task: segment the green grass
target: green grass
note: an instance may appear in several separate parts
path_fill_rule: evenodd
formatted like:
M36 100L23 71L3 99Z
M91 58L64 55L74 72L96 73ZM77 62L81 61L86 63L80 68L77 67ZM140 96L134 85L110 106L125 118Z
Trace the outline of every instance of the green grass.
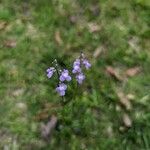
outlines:
M114 150L150 150L150 99L150 49L149 36L150 14L149 10L150 4L148 0L129 0L123 1L117 0L113 1L109 0L97 0L93 1L87 0L84 1L80 0L76 1L72 0L47 0L39 1L33 0L29 1L13 0L1 0L0 5L0 88L0 149L7 147L11 150L39 150L59 149L62 150L105 150L109 149ZM82 87L78 90L75 98L73 95L75 88L69 88L66 99L70 101L67 105L59 107L62 101L54 91L55 84L54 81L48 80L44 71L50 66L52 61L56 58L62 67L67 67L71 68L71 64L75 58L79 55L81 50L88 56L92 65L91 70L87 72L87 77ZM44 104L52 105L47 112L49 116L56 114L58 118L58 129L53 132L51 142L45 143L41 137L39 130L41 121L46 123L47 119L39 120L35 120L39 113L44 111ZM124 74L125 70L137 66L141 67L141 73L120 82L115 80L106 73L106 66L112 66L120 70ZM131 100L132 108L129 112L120 106L116 91L119 87L127 95L131 94L135 97ZM123 113L128 113L132 121L132 125L129 129L123 125ZM101 29L95 32L91 32L89 28L89 23L95 23ZM92 57L97 47L103 47L103 52L96 58ZM62 41L60 44L56 39L56 32L59 32ZM12 47L6 45L12 40L16 41L16 46ZM70 17L75 17L75 21L71 21Z

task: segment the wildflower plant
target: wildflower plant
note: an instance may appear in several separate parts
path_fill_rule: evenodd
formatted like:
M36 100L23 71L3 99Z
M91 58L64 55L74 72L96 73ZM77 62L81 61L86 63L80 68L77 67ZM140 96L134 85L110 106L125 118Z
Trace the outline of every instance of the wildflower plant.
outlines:
M84 79L85 79L85 74L84 76L83 70L84 66L87 70L91 67L91 65L87 59L86 59L84 54L82 52L80 56L80 57L74 61L73 66L73 68L72 73L76 75L77 76L75 76L78 83L81 84L82 84Z
M91 67L91 65L83 53L81 53L81 55L73 62L73 66L71 74L68 69L64 68L60 68L59 64L58 64L56 59L52 62L52 66L50 67L46 70L47 74L47 76L49 79L53 77L55 74L57 77L57 85L55 89L58 94L63 97L65 96L69 81L70 83L72 79L75 78L78 84L81 85L85 79L84 68L87 70ZM72 78L71 76L72 74Z

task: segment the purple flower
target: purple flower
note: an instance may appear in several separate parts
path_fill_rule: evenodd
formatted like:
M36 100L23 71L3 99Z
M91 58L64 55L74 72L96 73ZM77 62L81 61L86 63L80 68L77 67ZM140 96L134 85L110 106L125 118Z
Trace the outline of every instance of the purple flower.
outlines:
M80 73L81 71L80 63L80 59L76 59L73 64L73 68L72 73L76 74L74 73Z
M57 86L56 91L61 95L59 96L64 96L65 94L65 90L67 89L67 85L63 84L65 83L60 83L58 87Z
M82 62L86 69L88 69L92 66L91 65L87 59L83 59L83 61Z
M76 59L73 64L73 66L77 66L76 65L80 66L80 59Z
M74 66L73 67L72 73L76 74L74 73L80 73L81 71L81 69L79 65L76 65Z
M60 78L59 78L61 82L62 80L62 82L66 80L67 81L71 81L71 76L69 76L69 71L65 69L61 72Z
M53 67L51 67L46 70L47 74L47 77L50 78L51 78L54 72L55 72L55 68Z
M82 52L79 58L80 59L76 59L73 64L73 68L72 73L76 75L76 79L79 84L83 84L82 83L85 78L85 76L82 72L82 68L85 67L87 69L88 69L92 66L91 65Z
M82 84L83 80L85 79L85 75L83 73L79 73L81 74L76 75L77 82L80 84Z

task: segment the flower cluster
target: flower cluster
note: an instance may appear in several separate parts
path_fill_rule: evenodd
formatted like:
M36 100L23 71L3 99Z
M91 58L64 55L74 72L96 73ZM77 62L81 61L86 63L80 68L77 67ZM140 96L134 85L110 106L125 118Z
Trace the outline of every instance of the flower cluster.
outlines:
M66 69L64 69L61 73L59 79L60 80L59 83L58 88L57 86L56 91L61 95L59 96L64 96L65 94L66 88L67 90L67 85L62 82L67 81L71 81L71 76L69 75L69 71Z
M51 78L54 72L56 71L54 67L51 67L47 69L47 77L50 78Z
M67 85L63 82L67 81L71 81L71 76L69 75L69 71L67 69L63 69L63 71L58 68L57 60L56 60L53 62L54 66L55 67L51 67L46 70L47 74L47 77L50 78L54 75L55 72L57 72L58 80L59 80L58 82L58 86L56 87L56 91L58 92L60 96L64 96L67 88Z
M53 65L54 63L54 67L51 67L46 70L47 74L47 77L50 78L54 75L55 71L56 72L58 77L57 76L58 80L58 84L56 88L56 90L59 94L60 96L64 96L66 92L67 88L66 82L68 82L72 80L71 76L69 75L69 71L66 69L60 70L58 67L57 60L54 60ZM85 69L89 69L91 66L91 65L87 59L85 57L83 53L82 53L79 58L75 60L73 64L73 68L72 73L75 74L76 79L79 84L82 84L84 79L85 79L85 75L83 73L83 67L85 67Z
M60 83L56 89L56 91L61 95L59 96L64 96L65 94L66 88L67 90L67 85L63 83Z
M92 66L91 65L87 59L85 57L83 53L82 53L80 57L78 58L80 59L76 59L73 64L73 68L72 73L76 75L76 79L79 84L83 84L82 83L85 78L85 76L82 71L82 70L84 66L87 70L88 69Z
M61 82L66 81L64 80L68 81L71 81L71 76L69 76L69 71L66 69L64 69L61 73L60 78L59 78Z

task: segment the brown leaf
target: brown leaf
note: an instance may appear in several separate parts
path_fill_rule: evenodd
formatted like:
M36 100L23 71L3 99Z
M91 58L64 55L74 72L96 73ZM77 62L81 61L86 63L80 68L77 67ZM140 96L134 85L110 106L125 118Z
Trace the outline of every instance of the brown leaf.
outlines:
M12 48L16 47L17 43L16 44L16 40L8 40L4 41L4 46L9 47L7 48Z
M124 115L123 113L123 122L125 126L129 128L130 127L132 126L132 121L129 116L129 115L125 113Z
M102 52L103 52L104 48L101 46L100 46L95 49L97 50L95 50L93 55L95 59L96 58L99 57Z
M134 67L132 68L131 68L127 70L126 70L125 74L130 77L132 77L138 74L141 70L141 68L139 67Z
M49 117L49 113L51 112L55 112L55 110L60 108L62 106L59 104L50 103L46 102L48 103L44 103L42 111L38 112L34 118L37 122L38 121L47 120Z
M91 33L100 31L101 29L100 25L99 25L96 23L95 23L92 22L88 24L89 31L91 32Z
M60 31L56 31L55 34L55 39L58 45L62 45L63 43L60 33Z
M132 108L132 107L131 103L127 97L128 96L125 96L123 92L121 90L117 90L116 93L119 99L119 101L121 104L122 105L127 109L125 110L131 110Z
M70 16L69 18L70 22L74 24L75 23L77 22L78 18L77 16Z
M47 111L54 109L60 108L62 106L59 104L49 103L45 103L44 106L44 110Z
M36 121L43 120L47 119L49 116L48 112L46 111L41 111L43 112L39 112L34 118Z
M52 134L53 129L56 127L57 121L57 117L53 115L50 120L47 124L42 124L41 127L41 134L44 139L48 140L48 137L49 139Z
M123 77L121 77L116 69L110 66L107 66L106 68L106 72L112 76L116 79L120 81L124 80L121 78Z
M8 22L2 21L0 21L0 30L2 30L6 27L7 23Z

